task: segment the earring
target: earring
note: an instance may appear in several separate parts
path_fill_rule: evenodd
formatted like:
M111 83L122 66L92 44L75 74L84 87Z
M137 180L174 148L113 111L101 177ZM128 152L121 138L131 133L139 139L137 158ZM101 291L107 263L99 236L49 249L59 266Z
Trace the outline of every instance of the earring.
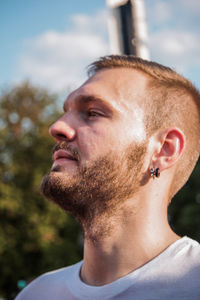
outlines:
M160 174L159 168L154 169L156 168L151 168L150 171L150 176L153 177L153 180L156 176L157 178L161 175Z

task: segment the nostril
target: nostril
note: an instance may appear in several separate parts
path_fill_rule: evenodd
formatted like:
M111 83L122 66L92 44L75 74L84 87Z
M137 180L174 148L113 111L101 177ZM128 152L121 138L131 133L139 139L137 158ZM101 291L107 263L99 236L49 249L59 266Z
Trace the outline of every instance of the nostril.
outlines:
M57 133L56 136L57 139L61 139L64 140L62 139L66 140L67 139L66 135L65 135L61 133Z

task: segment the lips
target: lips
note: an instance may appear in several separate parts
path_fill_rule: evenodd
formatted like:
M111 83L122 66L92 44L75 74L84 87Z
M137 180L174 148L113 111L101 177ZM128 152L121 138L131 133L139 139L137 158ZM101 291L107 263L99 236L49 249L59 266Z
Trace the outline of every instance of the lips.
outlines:
M67 159L77 161L77 159L71 154L67 151L62 149L59 150L54 152L53 157L54 162L56 160L63 159Z

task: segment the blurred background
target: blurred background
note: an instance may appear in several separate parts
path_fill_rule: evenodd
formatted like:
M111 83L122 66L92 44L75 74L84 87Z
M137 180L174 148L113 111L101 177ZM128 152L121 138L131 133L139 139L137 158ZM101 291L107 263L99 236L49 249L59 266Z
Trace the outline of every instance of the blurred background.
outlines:
M130 7L122 7L132 2L115 0L111 1L98 0L90 1L45 0L41 1L9 0L1 0L0 7L0 119L0 172L1 176L0 187L0 299L11 299L29 282L41 273L75 263L82 258L82 236L80 228L76 221L40 195L39 188L41 179L51 166L51 150L54 144L48 133L48 127L61 113L62 104L68 93L82 83L86 78L86 66L102 55L113 54L123 52L122 37L123 33L120 28L120 16L127 20L126 11L130 11ZM143 4L142 15L138 14L137 8L134 17L142 20L139 25L134 22L132 33L139 34L135 39L132 35L133 46L137 47L137 40L141 37L145 49L143 56L173 68L192 81L199 89L200 85L200 31L200 2L196 0L136 0ZM198 162L192 176L183 189L175 196L169 209L169 219L172 227L180 236L187 235L200 241L200 166Z

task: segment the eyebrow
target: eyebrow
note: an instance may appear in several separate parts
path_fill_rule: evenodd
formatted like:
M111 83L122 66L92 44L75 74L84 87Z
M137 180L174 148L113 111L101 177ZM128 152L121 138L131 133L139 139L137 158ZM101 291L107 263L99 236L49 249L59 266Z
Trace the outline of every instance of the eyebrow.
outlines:
M106 101L100 97L99 96L89 95L79 95L75 100L76 104L80 105L85 104L92 102L97 102L104 106L108 109L110 110L114 110L113 106L107 101ZM68 110L68 104L66 100L63 105L63 110L66 111Z

